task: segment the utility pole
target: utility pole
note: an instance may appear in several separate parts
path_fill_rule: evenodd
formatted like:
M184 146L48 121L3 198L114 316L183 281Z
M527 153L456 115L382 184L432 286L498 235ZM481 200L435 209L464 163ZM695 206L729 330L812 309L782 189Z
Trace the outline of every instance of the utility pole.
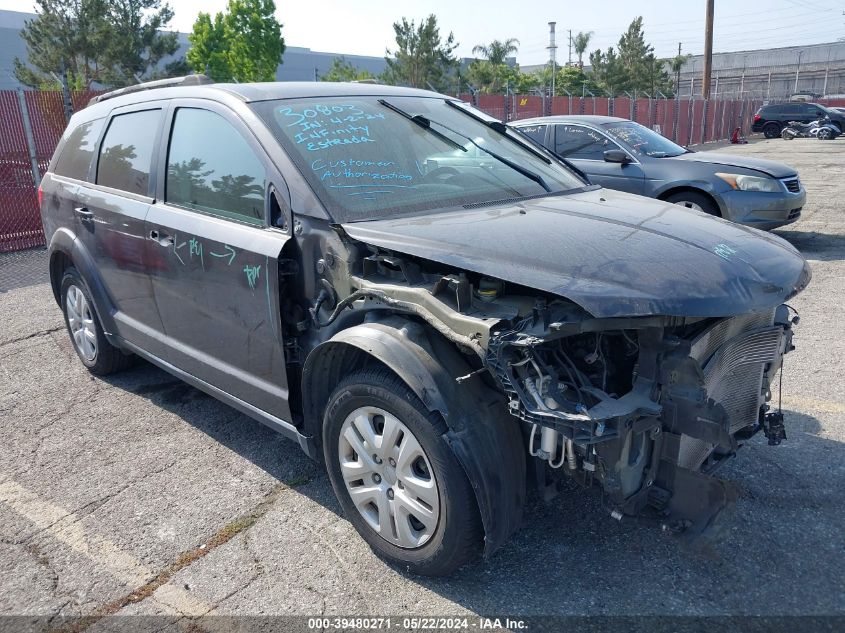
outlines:
M551 90L551 97L555 97L555 86L556 64L556 53L557 47L555 41L555 28L556 22L552 21L548 23L550 30L550 45L547 47L550 52L550 59L552 67Z
M676 74L676 79L675 90L676 94L679 94L680 88L680 84L681 64L679 63L677 67ZM683 43L679 42L678 47L678 61L681 58L682 44Z
M572 30L570 29L568 30L569 40L569 47L568 62L568 66L572 67Z
M702 95L704 99L709 99L710 95L710 80L712 68L713 23L714 11L714 0L706 0L705 42L704 57L704 65L702 81Z

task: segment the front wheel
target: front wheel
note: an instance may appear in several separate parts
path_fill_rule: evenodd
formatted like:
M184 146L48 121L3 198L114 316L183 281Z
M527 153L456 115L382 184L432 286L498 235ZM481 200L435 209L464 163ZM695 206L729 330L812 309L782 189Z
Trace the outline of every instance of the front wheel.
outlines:
M832 137L832 133L830 129L826 128L821 128L818 132L817 136L819 140L830 140Z
M716 216L720 216L719 209L713 200L703 194L692 191L683 191L667 197L665 201Z
M336 388L327 405L323 430L323 451L332 486L348 519L377 555L414 573L425 575L446 575L476 557L482 542L481 522L472 488L463 469L443 437L448 428L438 414L430 412L405 384L387 370L363 370L348 377Z

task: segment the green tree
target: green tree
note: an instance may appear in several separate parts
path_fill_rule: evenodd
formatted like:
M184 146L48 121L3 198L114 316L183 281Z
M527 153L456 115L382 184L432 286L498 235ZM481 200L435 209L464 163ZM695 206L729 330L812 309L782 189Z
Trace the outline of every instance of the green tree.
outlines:
M673 75L673 94L678 91L680 74L682 68L692 56L691 54L679 54L664 62L668 63Z
M373 79L373 75L368 71L364 69L359 69L347 61L342 57L336 57L327 73L320 76L320 81L339 82L360 81L369 79Z
M556 89L562 94L568 92L575 96L580 96L585 94L585 90L595 94L601 94L601 89L596 84L591 76L584 72L580 66L566 66L558 69L556 77Z
M518 71L507 65L506 61L509 55L516 53L518 49L519 41L513 37L504 41L494 40L488 45L483 44L477 45L473 48L473 53L482 55L485 59L475 59L468 68L468 79L480 92L491 93L498 93L503 92L508 84L515 82Z
M213 20L207 12L199 14L189 38L191 45L186 58L195 71L205 73L216 81L274 81L277 69L286 47L281 32L282 25L275 18L275 3L271 0L229 0L225 12L215 14Z
M578 65L583 68L583 56L587 49L594 33L591 31L586 32L578 32L573 39L573 46L578 57Z
M194 24L192 33L188 36L191 46L187 52L186 58L191 67L198 72L206 74L215 81L232 81L232 75L226 42L222 13L217 13L213 18L207 13L200 12Z
M455 82L449 77L456 71L458 64L453 52L458 45L451 31L445 41L441 37L436 17L432 13L417 26L413 20L409 21L405 18L393 24L396 41L396 52L386 51L387 68L382 78L385 83L427 88L444 91Z
M671 84L663 62L655 57L652 46L646 42L642 26L642 17L636 17L620 38L616 52L612 46L605 52L598 50L590 55L590 59L596 81L609 94L617 94L621 92L654 94L657 90L669 92Z
M64 68L67 72L70 85L75 88L90 88L94 82L109 86L121 86L134 83L150 76L166 76L168 72L180 69L177 63L158 70L161 60L179 49L176 34L164 32L173 15L169 5L158 0L36 0L36 18L27 22L21 34L27 48L28 65L16 58L14 64L16 77L24 84L36 87L55 87Z
M519 41L515 38L510 38L504 41L494 40L489 44L481 44L474 46L472 50L473 54L480 54L494 66L505 64L509 55L514 54L518 51Z

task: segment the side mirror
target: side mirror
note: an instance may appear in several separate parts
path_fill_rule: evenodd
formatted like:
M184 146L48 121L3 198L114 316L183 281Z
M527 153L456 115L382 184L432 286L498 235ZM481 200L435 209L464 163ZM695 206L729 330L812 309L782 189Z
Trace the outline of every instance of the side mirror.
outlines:
M603 157L606 162L614 163L627 164L631 162L631 159L627 153L620 149L611 149L603 152Z

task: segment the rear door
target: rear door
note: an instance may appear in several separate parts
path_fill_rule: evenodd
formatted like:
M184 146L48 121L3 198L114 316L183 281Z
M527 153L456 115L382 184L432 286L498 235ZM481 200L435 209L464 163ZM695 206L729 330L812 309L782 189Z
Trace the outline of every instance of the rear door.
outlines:
M125 339L153 353L160 351L159 344L162 327L155 304L148 270L149 260L145 235L145 217L153 201L155 186L153 177L156 138L163 120L163 103L153 102L113 110L102 134L93 168L93 183L87 182L79 186L73 211L77 219L77 235L93 258L96 270L115 309L114 319L118 334Z
M591 183L612 189L638 194L642 194L644 190L644 173L639 163L632 156L632 162L627 164L613 163L604 160L604 151L614 149L623 150L619 145L597 130L586 126L568 123L554 125L554 152L569 160L577 167L587 174Z
M279 256L290 238L287 229L271 227L267 220L277 190L288 190L251 132L229 108L206 101L185 100L174 103L168 116L160 154L162 181L147 220L147 240L157 254L152 276L154 292L166 337L164 360L224 392L285 421L291 420L279 304Z

